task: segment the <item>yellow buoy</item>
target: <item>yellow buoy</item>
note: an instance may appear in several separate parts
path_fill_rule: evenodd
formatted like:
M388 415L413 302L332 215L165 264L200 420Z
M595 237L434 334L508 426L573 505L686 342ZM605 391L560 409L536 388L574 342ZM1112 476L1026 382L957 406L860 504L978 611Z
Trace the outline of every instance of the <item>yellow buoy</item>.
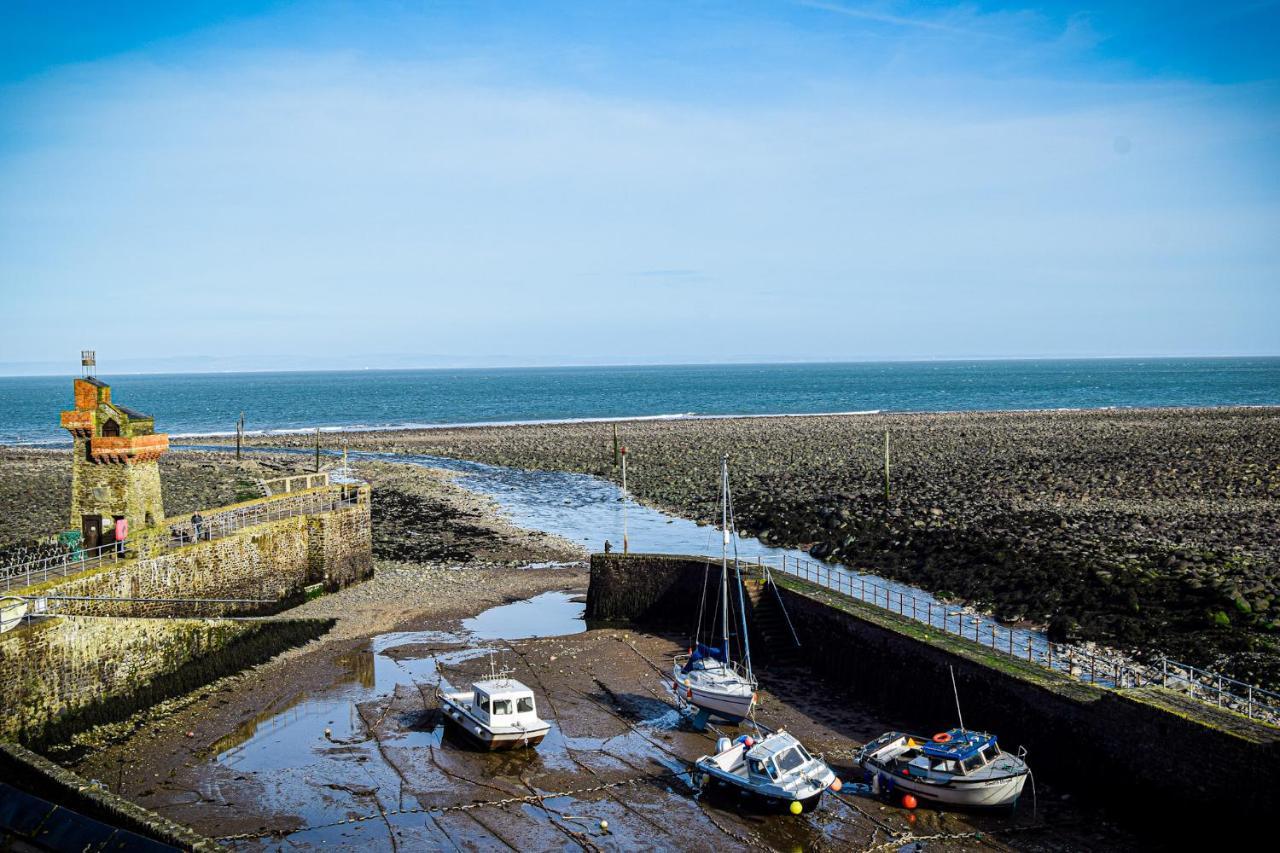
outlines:
M802 813L803 807L800 801L792 801L789 807L790 812L794 815L798 815Z
M608 824L607 820L601 820L599 826L602 831L608 831Z

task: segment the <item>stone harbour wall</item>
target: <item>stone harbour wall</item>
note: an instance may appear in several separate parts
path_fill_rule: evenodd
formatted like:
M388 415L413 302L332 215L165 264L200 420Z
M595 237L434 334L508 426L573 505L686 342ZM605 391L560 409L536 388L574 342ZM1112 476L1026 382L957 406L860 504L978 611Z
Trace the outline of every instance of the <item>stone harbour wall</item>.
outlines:
M179 849L214 853L225 849L216 843L169 819L141 807L103 787L98 787L82 777L17 744L0 742L0 779L15 783L20 790L63 808L113 827L118 827ZM18 843L7 849L22 849Z
M954 725L955 709L949 670L954 667L966 725L995 732L1006 750L1025 745L1036 778L1059 792L1100 803L1125 819L1164 814L1212 814L1224 823L1188 828L1183 822L1153 829L1157 834L1215 832L1235 821L1251 822L1280 808L1280 730L1162 689L1111 690L1086 685L1035 665L998 655L987 649L804 582L776 575L782 598L802 644L802 655L815 677L815 689L829 690L848 703L871 705L900 730L927 735ZM586 618L685 630L694 618L708 561L700 557L593 555ZM752 647L767 665L769 649ZM712 566L709 582L718 582L718 566Z
M214 619L169 619L66 617L45 619L0 636L0 736L35 748L63 741L91 726L122 719L136 711L268 659L283 650L318 637L332 627L332 619L237 621Z
M151 601L50 601L53 613L82 615L242 615L272 612L302 596L305 588L318 583L331 590L368 578L372 572L372 533L369 501L365 499L324 512L286 517L248 526L220 538L186 545L150 558L123 561L43 590L50 597L114 599L155 599ZM264 604L192 604L164 599L268 599Z

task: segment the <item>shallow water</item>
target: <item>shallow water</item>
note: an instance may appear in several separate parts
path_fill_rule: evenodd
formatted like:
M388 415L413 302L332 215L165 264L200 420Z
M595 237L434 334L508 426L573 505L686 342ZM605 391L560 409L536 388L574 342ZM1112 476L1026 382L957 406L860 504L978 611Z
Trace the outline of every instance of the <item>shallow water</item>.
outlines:
M483 640L504 639L510 640L537 637L572 635L587 630L584 619L585 605L580 596L564 592L548 592L531 599L493 608L463 622L463 629L474 638Z

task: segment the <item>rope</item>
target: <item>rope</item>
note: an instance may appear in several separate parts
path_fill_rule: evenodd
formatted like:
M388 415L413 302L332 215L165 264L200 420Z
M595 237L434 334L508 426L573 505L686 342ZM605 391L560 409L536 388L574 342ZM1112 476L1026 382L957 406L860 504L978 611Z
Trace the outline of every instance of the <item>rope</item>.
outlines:
M517 804L540 803L544 800L580 796L621 787L632 786L641 782L680 777L679 772L655 775L639 776L593 786L543 794L534 794L439 807L421 807L383 811L379 813L352 817L330 823L313 825L287 831L279 830L241 834L219 837L218 841L225 842L257 839L271 837L286 837L293 834L319 829L328 828L397 816L421 814L442 814L452 812L461 812L479 808Z

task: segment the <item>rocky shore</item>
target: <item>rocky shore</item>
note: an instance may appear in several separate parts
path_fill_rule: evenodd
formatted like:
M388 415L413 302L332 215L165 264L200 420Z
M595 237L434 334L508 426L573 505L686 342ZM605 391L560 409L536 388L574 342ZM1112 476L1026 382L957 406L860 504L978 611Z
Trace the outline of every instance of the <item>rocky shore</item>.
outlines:
M629 449L629 486L639 499L697 520L714 516L718 455L731 454L739 525L771 543L808 548L815 558L835 560L976 604L1004 619L1046 626L1057 639L1091 639L1140 654L1163 653L1256 683L1280 685L1280 410L1276 409L1200 409L875 415L626 422L616 425L619 441ZM350 448L433 454L528 468L572 470L614 478L614 423L588 423L343 434ZM254 440L263 444L306 444L308 437L266 436ZM889 432L889 499L884 498L884 433Z

